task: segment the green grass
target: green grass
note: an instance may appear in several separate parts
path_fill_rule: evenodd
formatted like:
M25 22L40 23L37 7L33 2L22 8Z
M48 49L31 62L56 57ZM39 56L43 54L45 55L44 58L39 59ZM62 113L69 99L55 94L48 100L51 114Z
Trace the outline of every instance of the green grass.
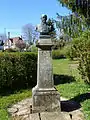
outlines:
M60 59L62 60L57 59L55 60L53 60L53 73L56 74L65 74L70 75L70 71L67 69L69 68L68 61L67 59Z
M24 90L17 92L14 94L7 96L0 97L0 120L9 120L10 118L8 115L7 111L7 107L8 107L17 102L20 101L25 98L30 97L31 97L31 90Z
M82 97L82 94L89 93L90 89L90 86L84 83L79 74L79 70L78 72L77 67L78 61L70 61L67 59L61 59L59 60L55 60L51 61L53 62L53 70L54 74L57 74L58 76L63 75L63 84L60 84L56 85L56 87L60 93L60 95L69 99L72 99L80 103L83 109L84 115L85 113L86 120L90 120L90 99L86 99L85 97ZM13 94L11 94L7 96L0 96L0 120L10 120L10 116L8 116L7 109L8 106L10 106L15 103L22 100L23 99L30 97L31 97L32 93L31 95L31 90L27 89L29 90L20 90L20 91ZM66 77L69 76L74 77L75 80L70 82L71 83L68 83L68 79L64 80L64 77Z
M59 60L58 58L57 60L53 60L53 73L55 74L64 75L73 76L77 82L83 82L81 78L81 74L80 76L79 72L77 68L78 66L78 61L71 61L68 59L61 59Z
M61 96L66 97L66 98L74 100L80 103L82 107L83 111L85 115L86 120L90 120L90 99L86 99L85 95L86 93L90 93L90 85L85 84L81 78L81 74L80 76L78 69L77 68L78 61L70 61L67 59L63 59L59 60L53 60L53 68L54 74L62 75L66 75L73 76L75 80L76 81L74 81L70 83L67 82L69 81L65 81L65 83L63 82L65 84L60 84L56 86L57 90L59 91ZM63 80L64 82L64 79Z

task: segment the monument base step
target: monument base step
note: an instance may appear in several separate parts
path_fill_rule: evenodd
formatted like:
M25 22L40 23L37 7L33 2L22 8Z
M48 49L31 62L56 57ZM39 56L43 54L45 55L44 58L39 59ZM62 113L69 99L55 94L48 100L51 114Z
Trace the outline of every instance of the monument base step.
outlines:
M60 95L56 89L55 88L49 89L41 89L33 88L33 92L31 93L33 93L32 97L33 95L33 100L32 109L34 113L37 112L50 112L57 111L61 111L60 107L61 109L60 104Z
M69 116L67 117L69 118L64 117L66 116L61 113L57 112L43 112L41 113L35 113L30 115L30 120L71 120Z

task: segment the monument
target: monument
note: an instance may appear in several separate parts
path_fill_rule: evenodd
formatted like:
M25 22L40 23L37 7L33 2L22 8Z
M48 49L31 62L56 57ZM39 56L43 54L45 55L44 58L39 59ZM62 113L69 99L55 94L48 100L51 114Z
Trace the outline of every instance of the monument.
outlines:
M19 102L18 103L13 105L12 107L8 108L8 111L11 115L13 119L14 120L50 120L80 120L84 119L83 115L82 114L81 109L72 111L70 112L61 112L60 101L60 96L57 90L55 89L53 79L52 62L52 53L51 55L52 49L52 45L53 47L52 40L50 34L52 31L53 33L53 28L52 24L50 27L47 23L47 16L45 15L44 14L41 18L41 26L39 27L40 33L40 37L39 41L37 45L38 49L38 60L37 77L37 84L32 90L32 98L28 98ZM65 109L67 109L67 107L72 109L72 104L73 106L75 110L75 108L74 102L68 102L68 106L67 104ZM66 101L66 99L64 100ZM62 101L62 98L61 99ZM65 105L64 106L65 108Z
M38 47L38 55L37 72L37 84L32 90L32 100L33 98L32 108L34 112L46 112L44 111L50 112L61 111L60 108L60 95L56 89L55 90L53 78L52 61L52 47L53 45L51 37L49 33L53 31L52 26L49 26L47 23L47 15L42 15L41 20L41 24L39 28L40 33L40 37L38 42L36 46ZM38 31L38 28L37 29Z

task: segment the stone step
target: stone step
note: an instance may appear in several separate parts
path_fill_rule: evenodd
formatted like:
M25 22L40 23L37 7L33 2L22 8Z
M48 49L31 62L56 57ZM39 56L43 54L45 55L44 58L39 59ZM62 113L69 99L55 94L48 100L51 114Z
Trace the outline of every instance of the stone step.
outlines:
M62 115L61 113L55 112L44 112L40 114L41 116L41 120L66 120Z
M39 113L33 113L35 114L30 114L30 120L40 120L39 115Z
M30 120L71 120L69 116L66 118L62 113L58 112L43 112L41 113L36 113L30 114Z

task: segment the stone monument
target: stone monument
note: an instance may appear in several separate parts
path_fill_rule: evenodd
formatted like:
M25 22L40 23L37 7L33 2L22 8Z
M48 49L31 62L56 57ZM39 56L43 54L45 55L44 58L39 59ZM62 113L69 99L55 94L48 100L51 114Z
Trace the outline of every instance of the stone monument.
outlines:
M37 84L32 90L32 98L29 98L21 101L14 105L10 108L8 108L8 112L12 115L13 120L49 120L84 120L84 118L81 112L81 109L70 112L61 112L60 107L60 96L57 90L55 89L53 80L52 63L52 53L51 55L52 50L52 46L53 46L50 34L49 33L49 32L53 32L53 27L49 26L48 27L47 20L47 16L45 15L43 15L41 19L40 34L40 39L37 45L38 49L38 60L37 77ZM69 101L68 104L65 109L69 109L67 107L72 108L72 105L74 105L73 107L75 108L75 103L71 102L71 105ZM62 101L62 98L61 99ZM66 102L66 99L65 100Z
M54 84L53 78L52 61L52 47L53 45L51 37L49 34L49 31L53 31L52 30L51 26L48 26L47 21L47 15L42 15L41 20L41 24L39 28L40 33L40 37L38 43L37 42L38 51L38 55L37 72L37 84L32 90L32 100L33 98L32 108L34 112L46 112L44 111L50 112L61 111L60 108L60 96L57 90L55 89ZM38 31L38 28L37 29Z

